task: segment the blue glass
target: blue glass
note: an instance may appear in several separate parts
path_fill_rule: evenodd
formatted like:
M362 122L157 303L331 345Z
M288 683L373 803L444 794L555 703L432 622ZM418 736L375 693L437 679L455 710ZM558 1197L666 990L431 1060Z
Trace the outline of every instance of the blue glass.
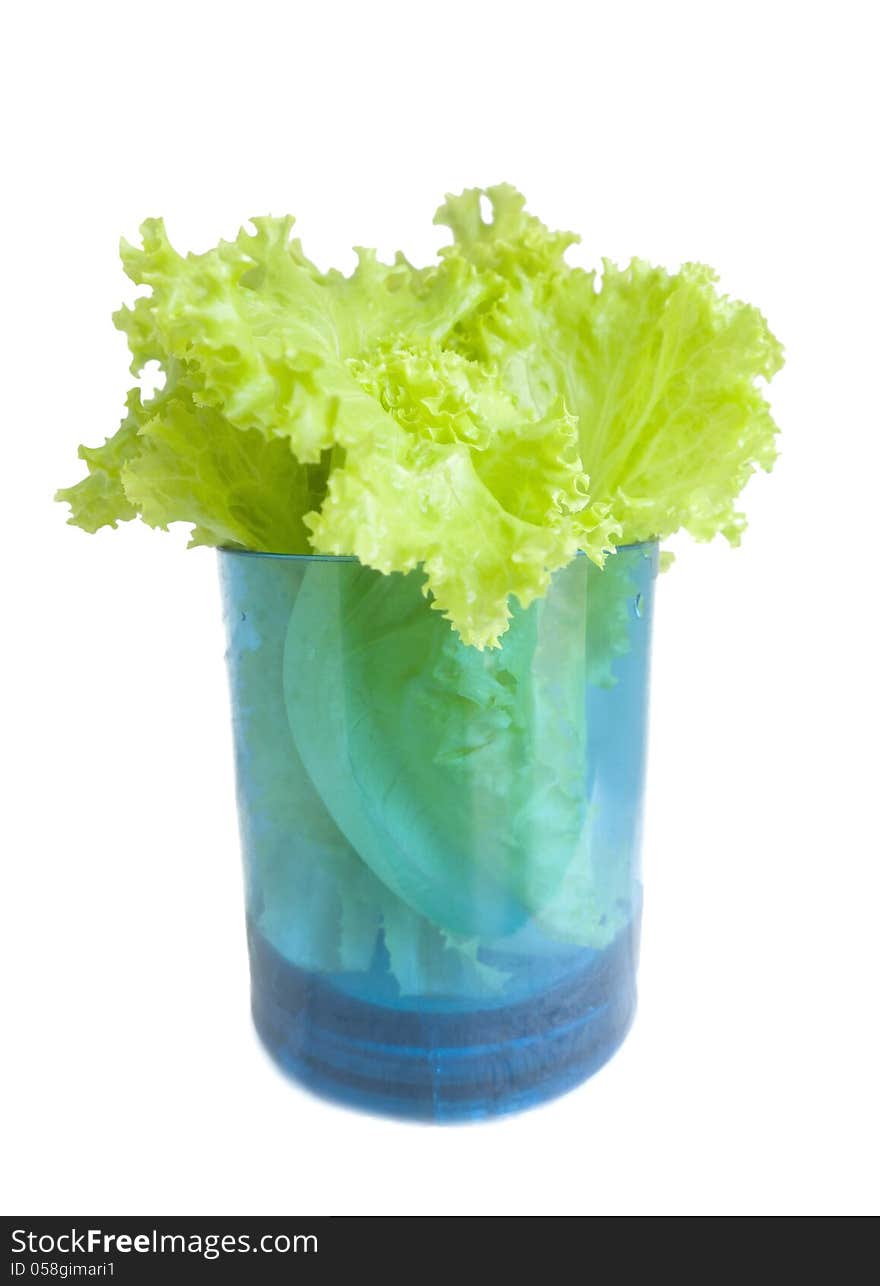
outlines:
M555 575L546 596L514 614L498 649L466 648L422 594L422 574L382 576L349 559L220 552L244 865L254 1021L269 1052L297 1080L325 1095L374 1111L433 1120L473 1119L523 1108L571 1088L602 1065L620 1044L633 1018L641 900L639 854L644 780L648 670L656 545L621 548L602 572L582 556Z

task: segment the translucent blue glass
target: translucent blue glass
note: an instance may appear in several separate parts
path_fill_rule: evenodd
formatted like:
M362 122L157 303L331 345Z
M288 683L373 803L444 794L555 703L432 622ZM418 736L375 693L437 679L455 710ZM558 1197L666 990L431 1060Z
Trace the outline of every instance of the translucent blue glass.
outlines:
M647 544L621 549L601 572L583 556L555 575L545 597L514 614L499 649L467 648L423 596L421 574L382 576L353 560L221 552L255 1025L272 1057L301 1083L338 1100L394 1115L440 1120L470 1119L519 1109L565 1091L595 1071L617 1048L633 1019L641 898L639 855L644 777L648 664L657 547Z

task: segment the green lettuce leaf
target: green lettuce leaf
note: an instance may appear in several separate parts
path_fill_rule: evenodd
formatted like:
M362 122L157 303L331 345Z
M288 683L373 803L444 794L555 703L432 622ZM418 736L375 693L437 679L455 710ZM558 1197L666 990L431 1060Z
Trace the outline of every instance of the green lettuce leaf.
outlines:
M519 404L531 404L539 414L561 397L577 421L579 450L593 503L617 522L621 544L664 538L683 528L702 541L719 534L737 544L746 523L734 502L756 467L770 470L775 459L775 425L758 381L768 382L782 365L782 350L758 310L719 294L714 271L704 265L686 264L674 275L636 258L624 269L604 260L602 275L568 267L562 255L576 236L551 232L524 211L522 196L507 185L448 199L436 218L453 229L454 244L443 252L447 264L459 257L501 280L489 303L479 304L457 327L452 342L461 353L498 370L503 384ZM494 214L490 224L480 220L479 197L488 195Z
M288 711L281 688L284 652L301 583L313 570L295 562L229 556L221 568L236 735L236 762L242 835L246 851L247 903L255 928L283 956L300 967L351 980L368 973L376 986L377 944L385 943L392 994L425 995L458 993L492 997L504 988L507 972L477 959L477 941L443 930L402 901L364 862L337 824L338 808L329 809L291 741ZM317 719L303 739L312 769L334 733L319 702ZM331 802L345 791L345 774L339 772L339 742L330 749L336 756L330 782ZM342 577L356 573L389 584L402 578L383 578L348 563L337 568ZM422 615L451 640L455 637L415 594ZM309 676L320 683L323 658L315 647ZM459 645L470 658L482 654ZM301 711L302 720L310 718L310 706Z

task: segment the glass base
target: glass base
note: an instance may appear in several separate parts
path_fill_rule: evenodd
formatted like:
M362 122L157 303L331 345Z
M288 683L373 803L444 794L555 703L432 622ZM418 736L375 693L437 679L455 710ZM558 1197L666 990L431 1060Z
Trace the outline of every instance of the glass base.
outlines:
M249 930L253 1016L258 1035L277 1064L294 1079L320 1095L360 1108L391 1116L432 1121L475 1120L525 1109L569 1090L599 1069L621 1045L634 1017L637 926L591 957L586 966L531 998L502 1005L464 1009L436 1000L405 1009L352 997L326 977L292 966L250 925Z

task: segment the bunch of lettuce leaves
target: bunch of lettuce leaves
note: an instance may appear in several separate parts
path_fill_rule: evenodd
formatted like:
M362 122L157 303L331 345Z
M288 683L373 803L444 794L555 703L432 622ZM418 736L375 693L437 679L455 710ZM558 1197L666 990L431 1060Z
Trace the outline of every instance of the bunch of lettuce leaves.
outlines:
M57 495L71 505L73 523L89 531L139 516L153 527L180 521L193 524L192 543L284 553L349 554L382 573L423 570L425 595L468 645L495 647L508 626L514 598L524 608L545 593L553 573L582 551L600 566L613 548L686 529L702 541L719 533L736 544L745 525L735 499L755 468L773 466L775 428L761 386L781 366L781 348L757 310L719 294L710 268L689 263L673 274L636 259L623 269L606 261L598 274L568 265L564 253L577 237L549 230L526 210L520 193L502 185L448 198L435 217L454 234L434 265L416 269L400 253L390 265L361 248L354 273L320 272L291 237L292 218L263 218L208 253L182 256L171 247L160 219L143 223L141 247L122 244L124 269L147 293L114 317L129 339L135 376L152 360L164 370L165 386L148 400L132 389L121 427L101 448L80 448L89 474Z

